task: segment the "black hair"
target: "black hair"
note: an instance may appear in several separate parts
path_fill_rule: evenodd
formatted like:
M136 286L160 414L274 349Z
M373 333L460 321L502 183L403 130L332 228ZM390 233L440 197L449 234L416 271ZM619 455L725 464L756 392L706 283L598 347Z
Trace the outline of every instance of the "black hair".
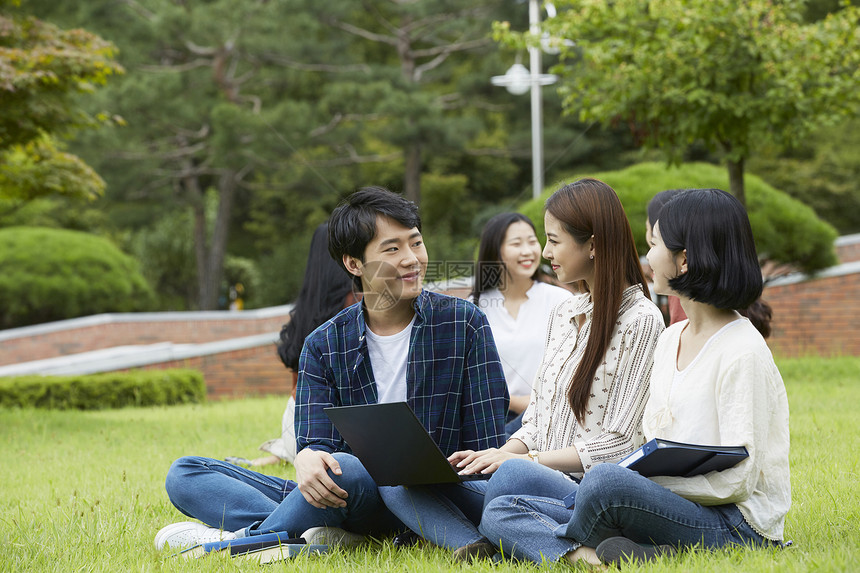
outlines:
M669 286L677 292L695 301L705 303L721 309L745 309L759 298L763 290L762 276L749 219L743 206L733 195L718 189L692 189L678 195L664 205L658 218L659 232L666 247L675 254L686 249L688 269L686 273L669 280Z
M773 313L772 307L765 301L759 298L748 307L741 309L737 309L740 314L748 319L753 326L759 331L763 338L767 339L771 334L771 328L770 323L772 319Z
M343 256L348 255L364 262L366 248L376 235L377 216L385 216L409 229L416 228L421 231L421 223L416 204L395 193L381 187L364 187L344 199L332 212L329 222L329 251L333 259L345 270ZM358 290L362 290L361 277L352 275L354 285Z
M348 296L352 291L351 275L339 266L328 252L328 225L324 223L316 228L311 241L303 283L290 315L290 320L282 327L277 348L280 359L289 368L298 371L299 357L306 337L320 325L343 309Z
M529 217L520 213L509 212L496 215L487 221L482 231L478 253L472 293L473 301L477 306L481 294L487 291L500 286L505 274L504 266L501 260L501 248L509 227L516 222L526 222L535 232L535 226ZM537 261L536 269L531 278L537 280L543 278L544 274L540 267L540 261Z
M653 196L647 205L647 213L648 221L652 229L658 219L663 206L669 201L686 189L671 189L662 191Z

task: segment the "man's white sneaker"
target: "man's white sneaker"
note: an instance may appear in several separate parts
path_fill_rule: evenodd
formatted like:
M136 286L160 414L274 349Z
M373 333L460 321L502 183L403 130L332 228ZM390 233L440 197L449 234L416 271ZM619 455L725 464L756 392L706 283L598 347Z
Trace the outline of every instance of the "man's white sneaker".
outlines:
M361 544L367 541L366 536L350 532L340 528L323 526L310 528L300 536L309 544L330 545L353 546Z
M166 546L175 549L182 549L192 547L199 544L217 541L236 539L235 533L211 527L201 523L188 521L171 524L161 529L157 534L155 538L156 549L161 550Z

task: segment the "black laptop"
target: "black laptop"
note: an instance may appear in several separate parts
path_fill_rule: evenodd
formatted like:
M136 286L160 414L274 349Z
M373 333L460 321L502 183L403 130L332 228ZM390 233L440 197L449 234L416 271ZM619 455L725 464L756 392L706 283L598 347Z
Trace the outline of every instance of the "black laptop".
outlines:
M389 403L336 407L330 407L323 409L344 439L378 485L415 485L449 483L489 478L491 474L459 475L422 425L406 402Z

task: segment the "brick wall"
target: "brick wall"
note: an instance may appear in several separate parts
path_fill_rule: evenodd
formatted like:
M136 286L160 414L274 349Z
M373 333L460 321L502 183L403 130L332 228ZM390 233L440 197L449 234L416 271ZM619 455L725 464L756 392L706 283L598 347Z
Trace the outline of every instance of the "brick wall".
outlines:
M838 237L835 246L837 255L841 263L855 262L860 261L860 234Z
M817 278L800 280L788 278L776 282L766 288L762 298L773 307L772 335L767 342L777 356L795 356L814 354L826 356L837 354L860 356L860 264L856 263L841 266L845 272L826 274Z
M0 331L0 366L50 358L118 346L151 344L168 341L178 344L185 343L204 343L278 331L288 319L290 305L240 313L223 311L208 312L115 314L101 315L43 325Z
M280 394L286 397L291 393L295 383L293 372L285 368L278 358L273 343L258 347L196 357L179 361L164 362L143 367L148 370L156 369L189 368L202 371L207 388L207 393L210 398L238 398L255 395Z

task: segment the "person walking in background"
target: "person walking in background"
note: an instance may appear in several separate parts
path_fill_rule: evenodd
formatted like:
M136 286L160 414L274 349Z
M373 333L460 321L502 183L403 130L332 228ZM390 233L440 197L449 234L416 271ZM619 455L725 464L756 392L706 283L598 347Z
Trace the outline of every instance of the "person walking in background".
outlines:
M646 440L657 438L702 445L745 446L750 456L730 469L689 477L658 476L650 479L617 464L603 464L586 473L580 484L560 485L547 496L523 496L515 488L487 503L480 528L487 538L500 544L505 554L534 561L585 560L593 564L652 559L692 545L714 548L735 544L756 547L780 547L785 518L791 503L789 459L789 413L785 387L767 345L758 330L734 309L747 307L762 294L762 278L749 220L742 204L730 194L716 189L688 190L665 205L653 229L648 261L654 273L654 291L679 297L688 318L671 326L661 337L655 353L650 395L642 422ZM559 503L559 498L576 492L572 510Z
M661 312L651 301L628 221L616 193L605 183L592 179L582 179L559 189L547 200L545 218L547 242L543 252L561 283L574 285L579 293L562 301L551 314L543 355L520 429L500 448L460 451L448 458L464 474L497 472L486 482L469 481L459 484L416 487L380 487L384 503L415 533L437 545L454 550L456 559L467 560L496 553L499 545L487 541L478 529L486 494L505 486L495 483L500 476L504 485L516 480L517 491L527 493L533 488L540 494L558 489L558 482L574 485L577 478L606 462L617 462L642 444L641 419L647 397L654 347L665 327ZM513 471L504 476L498 474L506 468Z
M541 246L536 235L534 224L527 216L517 213L502 213L491 218L485 225L481 236L471 299L487 316L504 369L510 400L506 433L508 437L518 430L531 393L533 380L541 360L546 339L546 332L551 312L556 305L572 296L571 291L548 283L549 277L541 269Z
M238 457L226 457L226 461L240 465L254 467L293 461L296 454L296 445L294 423L294 414L297 376L301 351L306 337L319 326L345 308L359 301L361 297L355 293L351 276L331 257L328 247L328 223L323 223L316 228L311 240L303 282L298 296L289 315L289 321L281 328L277 350L278 356L288 370L290 394L282 419L282 433L280 437L266 441L259 449L271 454L251 460Z

